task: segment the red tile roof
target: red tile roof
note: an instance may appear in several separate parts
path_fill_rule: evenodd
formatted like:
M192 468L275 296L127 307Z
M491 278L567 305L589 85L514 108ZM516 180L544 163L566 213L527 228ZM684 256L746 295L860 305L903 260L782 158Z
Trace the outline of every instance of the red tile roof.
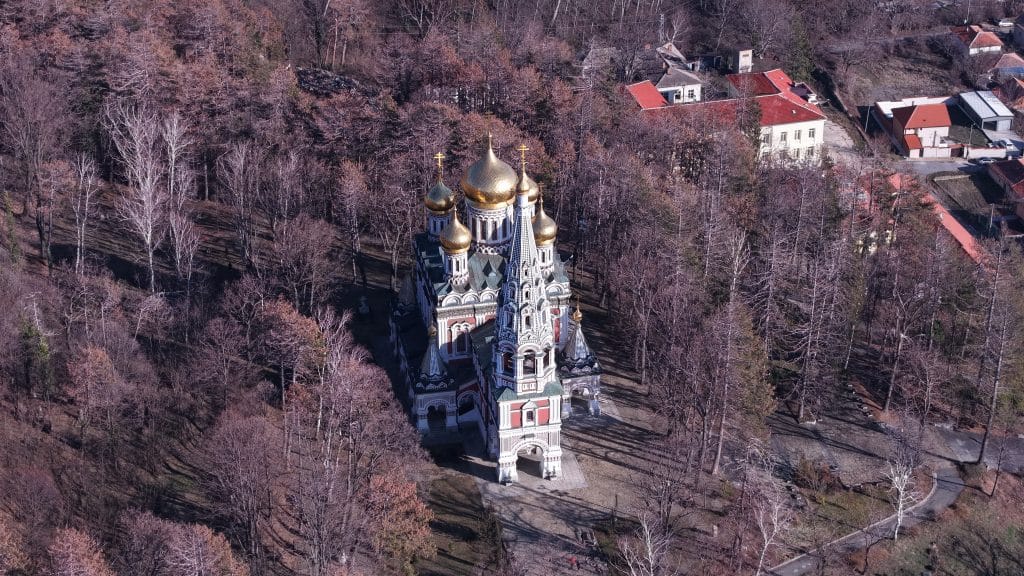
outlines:
M932 194L929 193L925 195L925 202L930 204L933 211L936 215L940 224L956 241L968 256L976 263L981 263L983 251L975 239L970 233L959 221L942 206Z
M767 73L745 73L743 74L731 74L726 77L733 86L734 86L741 96L756 96L777 94L782 91L772 80ZM788 87L788 83L783 85Z
M627 89L642 109L646 110L664 107L669 104L653 83L648 80L627 86Z
M983 30L978 26L973 25L969 26L961 26L951 27L951 30L958 39L965 45L970 48L1002 47L1003 44L996 34Z
M824 119L825 117L816 106L806 103L800 104L780 94L778 95L761 96L756 98L761 110L761 126L771 126Z
M739 74L731 74L727 76L728 80L743 95L749 89L751 96L756 96L761 109L761 126L769 126L800 122L826 118L820 109L792 91L794 84L791 78L780 68L764 72Z
M1008 52L1002 54L992 69L1020 68L1024 68L1024 58L1013 52Z
M1024 160L1018 159L1014 159L995 162L989 165L988 169L992 177L998 181L1005 182L1009 185L1014 194L1019 198L1024 197Z
M945 104L937 103L933 104L925 104L896 108L892 109L893 116L904 129L912 129L942 127L947 127L951 125L948 109Z
M918 150L923 148L922 143L919 137L910 133L909 135L904 135L903 139L903 143L906 151L914 150Z

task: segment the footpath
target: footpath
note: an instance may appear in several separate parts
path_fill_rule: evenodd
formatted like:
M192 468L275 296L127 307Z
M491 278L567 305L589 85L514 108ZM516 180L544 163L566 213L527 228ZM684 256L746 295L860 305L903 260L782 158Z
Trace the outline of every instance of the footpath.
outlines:
M904 520L902 529L908 528L935 517L955 502L964 488L964 484L954 464L946 459L936 464L932 489L925 499L911 508ZM844 536L826 545L829 552L844 555L863 549L880 540L892 537L897 517L893 515L866 528ZM801 576L812 573L817 570L821 561L821 548L798 556L774 567L768 573L778 576Z

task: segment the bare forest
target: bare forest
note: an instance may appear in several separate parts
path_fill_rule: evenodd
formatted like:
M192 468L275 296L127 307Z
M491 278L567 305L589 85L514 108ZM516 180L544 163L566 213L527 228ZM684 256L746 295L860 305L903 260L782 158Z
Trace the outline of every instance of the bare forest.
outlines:
M433 464L392 385L391 370L358 310L363 297L380 318L408 269L411 237L424 226L423 196L435 179L435 153L445 153L445 175L452 188L492 134L498 155L511 160L522 142L560 230L558 245L588 308L597 310L645 410L662 463L627 487L637 530L621 537L610 565L621 574L764 574L793 523L768 445L773 418L804 424L829 411L839 391L853 385L913 440L931 422L953 422L993 437L1019 432L1024 402L1024 261L1014 239L992 240L978 266L942 231L920 184L892 187L893 158L868 141L854 159L827 158L820 167L762 161L745 122L640 112L624 90L640 51L671 41L695 54L741 44L812 84L873 64L885 42L860 42L928 28L914 0L885 2L758 0L151 0L0 1L0 574L122 576L416 574L422 560L437 555L435 516L422 487ZM702 547L681 521L726 479L736 486L721 524L735 539ZM601 68L581 65L589 50L613 46L619 56ZM518 573L500 554L478 573ZM676 556L687 547L700 550L700 562Z

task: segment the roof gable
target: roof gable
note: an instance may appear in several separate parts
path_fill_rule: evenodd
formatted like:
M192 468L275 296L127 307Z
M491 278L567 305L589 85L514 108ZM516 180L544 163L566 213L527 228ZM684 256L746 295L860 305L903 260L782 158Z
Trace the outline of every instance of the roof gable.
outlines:
M986 31L975 25L969 26L960 26L950 27L953 34L965 45L971 48L1002 47L1003 43L994 33Z
M905 129L912 129L942 127L947 127L951 125L948 109L945 104L921 104L921 105L901 107L892 109L893 118Z
M651 81L643 81L627 86L627 89L639 106L644 110L659 108L667 106L668 104L663 95L658 91L656 86Z

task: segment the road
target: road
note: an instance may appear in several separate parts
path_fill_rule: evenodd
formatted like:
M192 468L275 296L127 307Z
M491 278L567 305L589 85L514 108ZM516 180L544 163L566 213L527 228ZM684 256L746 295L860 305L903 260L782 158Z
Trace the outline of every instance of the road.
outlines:
M953 464L943 460L936 471L936 481L932 490L926 499L915 507L904 521L903 528L909 528L925 520L933 518L952 504L958 498L964 487L963 482ZM893 532L895 525L895 515L870 526L867 530L859 531L840 538L829 545L832 552L843 555L851 553L866 547L882 538L888 538ZM776 576L803 576L817 570L820 558L812 552L792 559L773 568L770 573Z

